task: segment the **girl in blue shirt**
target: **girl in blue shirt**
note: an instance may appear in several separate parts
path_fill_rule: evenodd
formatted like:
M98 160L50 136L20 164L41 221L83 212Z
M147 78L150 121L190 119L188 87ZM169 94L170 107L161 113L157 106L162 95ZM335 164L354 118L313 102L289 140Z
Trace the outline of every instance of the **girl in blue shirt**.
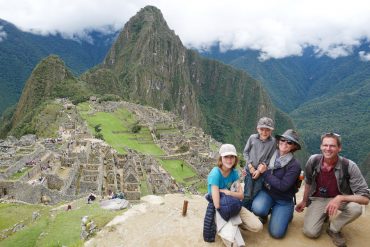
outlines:
M241 187L239 183L237 183L236 191L231 191L230 189L232 184L239 179L239 174L235 168L238 162L238 159L235 147L231 144L223 144L219 151L220 156L217 163L217 167L213 168L208 176L208 193L212 195L213 202L216 209L220 208L220 192L230 195L241 200L243 199L243 192Z

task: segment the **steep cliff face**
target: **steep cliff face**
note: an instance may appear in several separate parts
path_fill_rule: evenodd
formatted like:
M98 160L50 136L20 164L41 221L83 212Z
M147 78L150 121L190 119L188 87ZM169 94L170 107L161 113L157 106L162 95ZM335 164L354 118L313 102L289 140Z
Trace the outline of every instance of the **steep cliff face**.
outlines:
M107 55L101 68L110 69L116 76L121 83L120 94L125 98L144 104L148 104L156 107L160 109L172 110L179 114L189 122L199 125L202 119L201 112L194 93L194 89L192 86L187 64L187 51L182 44L178 36L169 28L160 11L154 7L148 6L143 9L128 22Z
M52 55L42 60L35 68L26 83L12 119L12 134L21 135L28 132L32 132L35 130L30 129L31 125L28 125L34 116L46 101L49 100L60 97L67 97L71 98L88 95L83 82L78 81L66 67L63 61L55 55Z
M186 122L203 128L219 141L234 143L241 149L249 135L255 132L256 122L262 116L268 116L273 118L277 121L276 131L279 133L292 126L291 120L285 115L274 107L268 95L259 82L253 79L244 72L232 68L219 62L203 58L196 52L185 48L176 34L167 25L160 11L156 7L149 6L142 9L133 17L128 22L107 55L103 63L88 71L81 76L81 81L77 80L65 67L62 61L54 56L49 57L41 62L35 69L26 85L18 105L13 119L12 126L19 129L32 112L45 101L57 97L81 97L93 94L117 94L126 100L174 112L181 116Z
M117 94L128 100L143 104L147 104L158 108L172 111L178 114L189 123L202 127L219 140L235 143L241 148L250 133L255 132L256 123L259 117L266 116L281 119L276 129L279 131L292 126L290 119L273 106L269 97L259 82L253 79L245 73L218 62L200 57L196 52L186 49L177 35L169 28L160 11L156 7L149 6L142 9L133 17L127 23L107 55L103 63L82 76L83 80L87 81L91 89L96 92L100 91L101 84L108 84L109 93Z

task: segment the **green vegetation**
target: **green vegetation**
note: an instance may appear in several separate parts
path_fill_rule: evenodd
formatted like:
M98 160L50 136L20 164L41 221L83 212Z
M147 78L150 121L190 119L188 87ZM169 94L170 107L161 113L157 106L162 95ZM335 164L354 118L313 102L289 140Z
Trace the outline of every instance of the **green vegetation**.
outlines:
M196 173L185 161L181 160L159 160L159 161L166 171L170 173L172 177L176 180L176 182L186 185L191 185L192 183L185 180L194 177L197 175Z
M28 205L18 204L4 203L0 203L0 231L7 229L14 225L22 220L26 222L31 221L32 217L32 212L37 211L47 211L48 209L47 207L40 205Z
M186 187L193 186L202 194L205 194L207 191L207 186L206 182L202 179L199 179L196 172L184 161L182 160L159 160L160 163L166 171L175 179L177 183L181 184Z
M38 62L43 58L51 54L56 54L62 58L75 74L79 74L101 62L112 43L115 33L111 34L91 33L94 42L80 40L64 39L60 34L46 36L42 35L33 34L29 32L23 32L13 25L3 20L0 20L0 25L7 34L7 38L1 42L0 55L0 116L6 108L17 103L23 88L25 82Z
M14 173L9 179L12 180L17 180L22 177L23 177L23 175L27 173L31 168L32 167L25 167L20 170Z
M43 124L47 124L52 117L54 119L58 117L58 112L55 108L60 106L51 107L47 105L56 98L68 98L72 101L78 100L79 101L89 95L85 83L76 79L73 75L66 67L63 61L58 57L54 55L51 55L40 62L36 67L27 81L16 109L11 120L12 128L9 134L14 135L18 137L27 134L32 134L43 135L43 129L49 129L54 133L54 129L48 127L44 128ZM37 123L41 121L41 125Z
M54 103L55 102L47 102L41 106L41 109L39 113L34 116L31 123L31 128L35 129L35 131L39 137L57 137L57 133L59 126L59 118L60 120L59 112L63 109L62 105Z
M141 124L140 126L138 122L137 122L132 126L131 131L132 133L136 133L140 132L141 128Z
M196 186L199 192L204 195L205 194L208 192L207 182L205 181L198 181L200 182L196 183Z
M95 138L99 139L104 140L104 137L102 133L101 132L102 129L101 124L98 124L94 126L95 134L94 133Z
M131 130L137 121L132 113L126 110L121 108L111 113L101 112L97 112L93 115L90 115L86 110L90 108L86 105L89 103L83 103L78 105L78 109L83 119L87 121L92 131L96 125L100 125L101 129L101 133L105 141L118 151L120 153L126 153L124 148L128 147L144 154L159 155L165 154L153 141L149 129L146 127L142 127L139 133L132 133Z
M305 49L303 55L281 59L272 59L262 62L258 60L259 52L247 50L230 51L223 53L216 49L206 55L242 69L263 83L275 105L290 114L309 152L314 153L320 152L319 148L320 142L320 135L325 132L333 131L341 134L343 141L343 155L361 165L365 160L370 149L369 135L370 131L369 123L370 87L370 69L368 62L359 60L357 53L362 50L369 52L368 45L363 44L354 50L352 55L334 59L324 56L317 57L311 48ZM299 159L306 163L307 154L298 151L297 155L303 156ZM281 119L275 119L278 124Z
M148 187L147 181L145 180L141 180L140 183L140 188L141 196L145 196L150 194Z
M52 207L37 205L0 204L0 230L6 229L23 220L24 228L18 232L9 236L4 240L0 241L1 247L22 246L30 247L57 246L82 246L83 242L80 240L81 226L81 218L86 215L101 229L105 225L115 216L122 213L122 211L110 211L101 209L98 203L86 204L84 199L75 202L72 207L72 210L66 211L64 207L52 210ZM39 211L41 216L32 222L32 212Z
M370 116L369 112L370 100L370 79L367 84L355 91L349 94L345 92L331 97L325 97L314 100L302 106L298 109L292 112L291 115L294 118L311 153L315 153L319 152L321 134L328 132L334 132L340 134L342 138L342 150L341 154L360 165L366 158L369 152L370 146Z

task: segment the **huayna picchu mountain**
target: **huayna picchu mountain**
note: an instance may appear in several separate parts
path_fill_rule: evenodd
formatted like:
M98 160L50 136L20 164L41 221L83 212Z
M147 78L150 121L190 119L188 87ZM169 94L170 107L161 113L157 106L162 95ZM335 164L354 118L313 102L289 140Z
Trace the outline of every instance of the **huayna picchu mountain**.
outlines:
M94 92L116 94L127 100L142 104L150 105L160 109L174 111L189 123L202 127L214 137L220 141L236 143L241 148L249 134L255 132L256 121L261 116L270 116L276 119L278 132L288 127L292 127L292 122L288 117L273 106L268 95L259 82L253 79L246 73L216 61L202 58L199 54L192 50L186 49L177 35L168 26L159 9L152 6L147 6L141 10L125 24L124 28L108 53L102 64L82 75L82 80L85 80Z
M276 120L276 132L280 133L286 129L293 127L291 120L274 106L261 84L242 71L216 61L203 58L196 52L185 48L177 35L168 26L159 9L152 6L147 6L141 10L125 24L124 28L106 56L103 63L83 74L78 81L64 69L60 69L59 77L43 74L44 80L35 79L38 68L34 70L22 94L31 95L30 90L38 90L39 97L44 99L54 96L77 97L85 91L84 81L90 93L85 92L85 96L92 95L115 94L126 100L145 105L150 105L157 108L172 111L182 117L186 122L201 127L219 141L234 143L241 149L249 135L255 132L256 122L260 116L270 116ZM13 123L27 115L27 107L35 107L32 97L22 95L13 119ZM48 70L53 71L59 69L59 63L45 63L56 68ZM54 92L58 87L59 93L63 87L67 93L62 94ZM49 81L53 81L55 87L48 86ZM66 87L58 86L61 82L64 85L71 85ZM46 60L53 60L58 58L52 57Z

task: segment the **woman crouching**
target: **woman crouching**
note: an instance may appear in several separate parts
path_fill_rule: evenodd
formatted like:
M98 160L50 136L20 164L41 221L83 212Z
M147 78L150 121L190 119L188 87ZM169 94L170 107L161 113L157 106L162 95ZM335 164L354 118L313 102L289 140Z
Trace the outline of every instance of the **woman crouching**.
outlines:
M268 167L264 167L268 170L263 173L264 183L264 187L256 196L252 205L252 212L256 215L266 219L269 213L271 213L268 230L271 236L275 238L282 238L285 236L289 223L292 219L294 211L294 204L293 200L296 190L296 181L300 174L301 170L299 161L294 158L293 153L296 151L301 149L298 136L294 130L288 129L281 135L276 135L277 143L277 148L270 161Z

